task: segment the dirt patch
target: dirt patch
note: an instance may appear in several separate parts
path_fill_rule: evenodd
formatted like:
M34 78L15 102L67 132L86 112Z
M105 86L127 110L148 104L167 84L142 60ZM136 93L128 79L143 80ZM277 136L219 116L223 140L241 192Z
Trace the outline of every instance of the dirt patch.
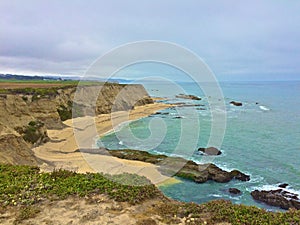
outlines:
M19 217L23 213L22 209L11 208L4 213L0 213L0 224L6 225L11 224L49 224L53 225L66 224L118 224L125 224L130 225L141 224L141 222L148 222L142 224L164 224L159 216L152 216L152 218L147 218L145 214L149 205L155 205L157 200L150 200L138 205L131 205L127 203L121 203L110 199L104 195L97 195L86 199L75 197L69 197L68 199L59 201L48 201L34 206L39 209L39 212L29 217Z
M26 88L43 88L54 87L58 87L66 85L67 84L59 83L25 83L27 82L22 83L6 82L0 82L0 89L9 89Z

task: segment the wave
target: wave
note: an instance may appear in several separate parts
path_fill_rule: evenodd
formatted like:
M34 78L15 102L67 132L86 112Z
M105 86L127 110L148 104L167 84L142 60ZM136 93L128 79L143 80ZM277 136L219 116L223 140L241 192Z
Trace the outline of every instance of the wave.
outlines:
M207 196L218 198L222 198L223 196L224 195L214 194L210 194Z
M270 109L265 106L262 105L258 107L260 108L260 109L264 111L270 111Z
M131 122L136 121L138 120L129 120L127 121L121 122L121 123L114 127L112 131L111 132L111 133L115 133L121 131L124 127L128 126Z

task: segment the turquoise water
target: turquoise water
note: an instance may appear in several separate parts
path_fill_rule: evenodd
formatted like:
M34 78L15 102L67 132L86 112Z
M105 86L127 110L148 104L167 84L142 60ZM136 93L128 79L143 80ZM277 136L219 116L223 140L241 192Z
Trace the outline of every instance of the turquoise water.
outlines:
M213 163L226 170L237 169L252 176L249 182L234 181L224 184L213 182L208 182L204 184L198 184L184 180L180 183L169 186L159 187L166 195L177 200L201 203L215 199L229 199L233 202L257 206L269 209L274 208L255 202L249 194L253 189L266 189L275 188L280 183L284 182L290 185L288 189L293 192L300 192L300 161L299 157L300 149L300 82L226 82L220 84L223 92L226 105L226 115L227 119L225 136L221 148L223 154L214 158ZM205 96L201 90L194 84L184 83L180 85L187 94L194 94L204 98L200 101L196 101L192 103L203 104L203 106L181 108L184 118L178 119L173 118L178 115L177 109L167 109L162 111L170 114L164 115L156 115L138 120L122 126L118 132L109 134L101 139L102 144L109 149L120 149L128 147L151 152L172 155L181 137L182 124L184 120L189 123L185 138L192 137L198 125L200 129L199 138L197 142L197 147L206 147L210 135L211 125L211 115L208 100L209 96ZM178 94L178 90L170 91L169 84L152 84L145 84L149 93L153 96L169 97L168 102L180 102L191 103L191 101L182 99L176 99L174 94ZM198 162L204 157L196 153L192 154L196 149L189 149L189 140L186 140L186 146L181 146L180 155ZM235 187L241 190L243 194L234 198L224 191L230 187ZM151 143L143 141L154 133L158 133L165 129L166 133L163 137L159 136L151 138ZM163 127L152 125L149 129L149 123L155 118L163 121ZM228 104L233 100L243 102L243 107L238 107ZM130 139L126 132L129 127L137 139ZM199 118L200 124L192 122ZM152 146L156 139L159 145Z

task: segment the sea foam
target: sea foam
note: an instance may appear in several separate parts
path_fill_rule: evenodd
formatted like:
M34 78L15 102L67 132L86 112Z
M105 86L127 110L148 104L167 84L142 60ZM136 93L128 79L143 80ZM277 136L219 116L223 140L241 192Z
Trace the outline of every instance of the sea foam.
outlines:
M264 111L270 111L270 109L265 106L259 106L260 109Z

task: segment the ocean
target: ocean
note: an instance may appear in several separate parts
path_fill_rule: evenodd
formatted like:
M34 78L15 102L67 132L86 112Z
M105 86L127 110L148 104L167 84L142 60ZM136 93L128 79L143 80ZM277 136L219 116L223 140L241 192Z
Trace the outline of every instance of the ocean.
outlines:
M180 183L159 187L164 194L174 199L182 201L201 203L217 199L227 199L237 204L253 205L270 210L278 210L278 208L271 207L257 202L252 199L250 192L256 189L263 189L267 190L276 188L281 183L289 183L288 190L300 194L300 160L299 156L300 150L300 81L264 81L252 82L224 82L220 83L224 98L220 100L225 102L226 110L226 128L221 148L222 154L213 158L212 162L221 168L227 170L237 169L251 176L251 181L243 182L234 180L228 183L218 183L211 181L201 184L182 179ZM201 162L205 158L196 151L198 147L207 147L211 132L212 121L211 108L207 101L215 96L205 96L203 91L194 83L179 83L180 88L176 89L169 84L151 82L143 84L152 97L167 97L169 100L160 100L167 103L181 102L187 104L194 104L198 105L162 110L162 113L121 125L117 131L101 138L101 144L110 149L120 149L129 148L148 151L155 154L178 155L197 162ZM176 94L183 93L200 96L203 100L197 101L175 98ZM238 196L232 196L225 191L232 187L240 189L244 194ZM231 100L244 103L241 107L230 105ZM197 136L195 146L191 146L191 138L195 139L195 132ZM135 138L127 134L129 128ZM199 127L201 132L196 133ZM180 150L176 149L180 144Z

